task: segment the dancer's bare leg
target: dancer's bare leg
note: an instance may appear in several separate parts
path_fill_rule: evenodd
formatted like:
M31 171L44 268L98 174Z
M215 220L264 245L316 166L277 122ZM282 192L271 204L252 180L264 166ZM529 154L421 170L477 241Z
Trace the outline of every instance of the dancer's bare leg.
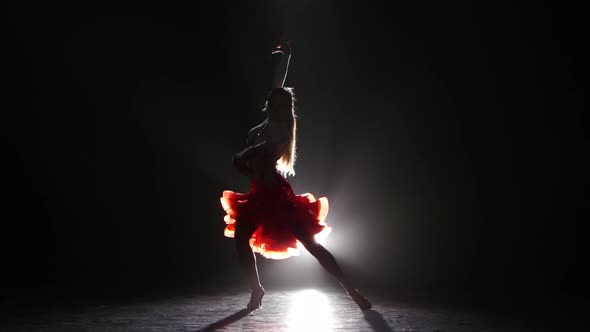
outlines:
M316 241L314 237L308 235L301 229L294 229L293 233L296 237L304 246L319 262L331 275L335 277L340 284L362 310L367 310L371 308L371 303L361 295L358 292L344 274L333 255L324 247Z
M252 224L244 222L242 223L236 223L235 240L235 244L240 262L246 272L249 285L252 291L250 300L247 306L250 309L256 309L260 307L262 302L262 298L265 292L260 283L256 263L256 257L249 244L249 240L256 228L256 226Z

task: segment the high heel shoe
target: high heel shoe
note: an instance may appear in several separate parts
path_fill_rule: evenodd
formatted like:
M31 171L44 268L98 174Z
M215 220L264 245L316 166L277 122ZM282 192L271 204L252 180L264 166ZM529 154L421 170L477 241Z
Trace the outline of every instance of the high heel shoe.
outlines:
M265 294L265 289L261 287L257 289L252 291L250 300L247 306L248 309L253 310L260 308L262 304L262 299Z

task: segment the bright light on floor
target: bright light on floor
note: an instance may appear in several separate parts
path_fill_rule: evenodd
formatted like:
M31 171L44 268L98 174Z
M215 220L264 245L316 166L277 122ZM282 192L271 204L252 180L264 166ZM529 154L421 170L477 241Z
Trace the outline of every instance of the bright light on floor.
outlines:
M291 303L288 321L289 331L293 332L305 331L303 332L320 331L330 331L333 324L332 314L328 298L320 292L315 290L303 290L302 292L296 293Z

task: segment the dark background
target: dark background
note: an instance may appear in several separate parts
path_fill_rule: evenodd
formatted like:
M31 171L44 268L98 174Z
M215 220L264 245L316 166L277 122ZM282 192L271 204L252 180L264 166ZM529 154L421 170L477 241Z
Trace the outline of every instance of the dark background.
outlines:
M278 58L270 53L283 31L294 41L294 53L286 85L295 87L299 120L297 176L290 180L296 191L329 197L331 210L327 221L334 229L327 245L361 289L401 299L510 308L556 309L568 308L585 299L585 235L581 224L587 220L588 150L582 114L584 97L577 62L585 39L580 8L539 3L457 2L389 2L301 1L195 1L191 6L137 3L33 4L7 8L5 98L1 123L4 147L2 245L2 299L33 298L40 303L153 295L171 292L215 292L247 289L231 240L223 237L223 213L218 201L222 190L248 191L248 180L231 169L231 155L243 148L248 129L264 119L262 108ZM334 285L308 255L284 261L259 261L264 284L277 288Z

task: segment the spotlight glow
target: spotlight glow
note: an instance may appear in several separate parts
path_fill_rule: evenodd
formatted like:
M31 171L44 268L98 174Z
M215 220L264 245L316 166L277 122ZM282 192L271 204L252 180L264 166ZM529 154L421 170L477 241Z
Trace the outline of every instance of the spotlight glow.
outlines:
M320 292L315 290L303 290L295 295L291 305L288 320L289 331L293 332L298 331L310 332L313 331L330 331L333 324L333 320L330 305L326 296Z

